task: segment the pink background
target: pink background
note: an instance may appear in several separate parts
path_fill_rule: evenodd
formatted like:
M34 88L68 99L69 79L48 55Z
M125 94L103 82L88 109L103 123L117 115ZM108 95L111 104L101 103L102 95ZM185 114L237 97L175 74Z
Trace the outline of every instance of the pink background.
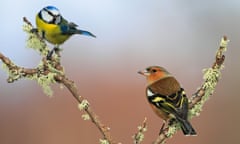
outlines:
M34 23L35 14L45 5L52 4L59 8L64 17L77 23L81 29L88 30L97 35L96 39L83 36L74 36L63 45L62 62L68 77L76 82L80 92L90 103L92 108L98 115L102 122L111 128L111 133L115 140L127 144L132 143L132 137L145 117L147 117L148 130L145 134L145 139L143 143L149 144L156 138L163 121L153 113L148 105L144 92L146 83L145 78L136 72L150 65L161 65L173 73L185 89L189 97L202 84L202 69L210 67L214 60L215 54L222 36L227 35L231 41L226 55L225 68L222 72L222 76L213 95L204 106L200 116L193 118L191 122L198 133L198 137L184 137L180 131L167 143L221 144L230 143L239 143L239 122L240 118L239 111L239 84L240 80L239 76L240 70L239 61L240 49L239 32L240 20L240 2L236 0L231 0L220 2L216 0L210 1L205 0L193 2L185 0L181 1L176 0L128 1L107 0L99 1L95 0L74 2L70 0L64 2L23 2L3 1L0 7L1 27L0 51L10 58L18 65L29 67L36 67L40 58L36 52L25 48L26 34L21 30L22 22L21 18L25 16ZM71 95L66 88L61 89L57 83L53 85L54 94L52 98L45 96L40 86L34 81L22 79L12 84L6 82L7 76L5 72L0 70L0 144L91 144L98 143L98 139L102 138L96 127L89 121L85 121L80 117L83 113L78 110L76 101Z

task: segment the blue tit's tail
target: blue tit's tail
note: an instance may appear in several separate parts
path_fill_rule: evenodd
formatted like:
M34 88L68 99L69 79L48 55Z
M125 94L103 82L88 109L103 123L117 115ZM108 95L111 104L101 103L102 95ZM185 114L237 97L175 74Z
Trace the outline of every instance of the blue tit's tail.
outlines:
M77 29L76 32L76 34L86 35L87 36L91 36L95 38L96 38L96 36L90 32L83 30L81 30Z
M196 132L194 129L191 124L188 120L180 119L182 118L177 118L178 122L180 122L180 124L182 131L185 136L191 136L189 135L193 136L198 134Z

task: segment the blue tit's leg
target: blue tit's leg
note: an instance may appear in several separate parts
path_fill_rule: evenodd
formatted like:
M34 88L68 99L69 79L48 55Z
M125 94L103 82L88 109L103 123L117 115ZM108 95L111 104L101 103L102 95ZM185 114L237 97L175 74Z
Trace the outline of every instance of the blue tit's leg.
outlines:
M55 55L56 53L59 58L60 56L60 51L63 49L60 49L58 45L54 47L54 49Z
M60 49L59 46L60 45L56 45L52 50L48 52L47 56L47 60L51 60L52 58L52 56L54 52L58 54L59 54Z
M38 29L36 28L32 28L31 31L33 33L38 33Z
M53 53L55 50L54 49L56 48L54 48L50 51L49 51L46 58L48 59L46 60L51 60L52 58Z

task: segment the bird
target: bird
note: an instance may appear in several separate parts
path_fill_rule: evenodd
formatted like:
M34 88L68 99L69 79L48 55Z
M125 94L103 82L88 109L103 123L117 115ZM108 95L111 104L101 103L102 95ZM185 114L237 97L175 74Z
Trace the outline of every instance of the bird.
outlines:
M195 135L197 134L190 122L189 123L188 116L188 99L183 88L181 87L179 83L172 74L171 74L164 68L160 66L150 66L145 69L138 72L140 74L145 76L147 80L147 82L146 95L151 107L156 114L161 118L162 118L164 122L160 130L160 134L163 129L166 123L171 124L175 121L179 123L182 130L183 134L187 136L191 135Z
M51 56L53 52L54 51L58 50L60 44L61 45L62 44L72 36L72 35L77 34L83 35L90 36L95 38L96 36L90 32L88 31L77 29L78 25L72 22L68 22L60 13L59 9L54 6L46 6L39 11L36 16L36 24L37 28L32 30L33 31L37 31L40 35L43 38L55 46L53 50L49 52L48 57L52 57Z

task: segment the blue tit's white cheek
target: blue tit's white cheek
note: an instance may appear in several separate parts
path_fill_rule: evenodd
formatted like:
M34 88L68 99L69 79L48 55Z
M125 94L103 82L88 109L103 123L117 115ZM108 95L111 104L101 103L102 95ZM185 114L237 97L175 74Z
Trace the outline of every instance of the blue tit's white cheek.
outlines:
M43 10L42 12L41 10L41 15L43 20L49 23L49 22L53 21L53 16L50 15L47 11Z

